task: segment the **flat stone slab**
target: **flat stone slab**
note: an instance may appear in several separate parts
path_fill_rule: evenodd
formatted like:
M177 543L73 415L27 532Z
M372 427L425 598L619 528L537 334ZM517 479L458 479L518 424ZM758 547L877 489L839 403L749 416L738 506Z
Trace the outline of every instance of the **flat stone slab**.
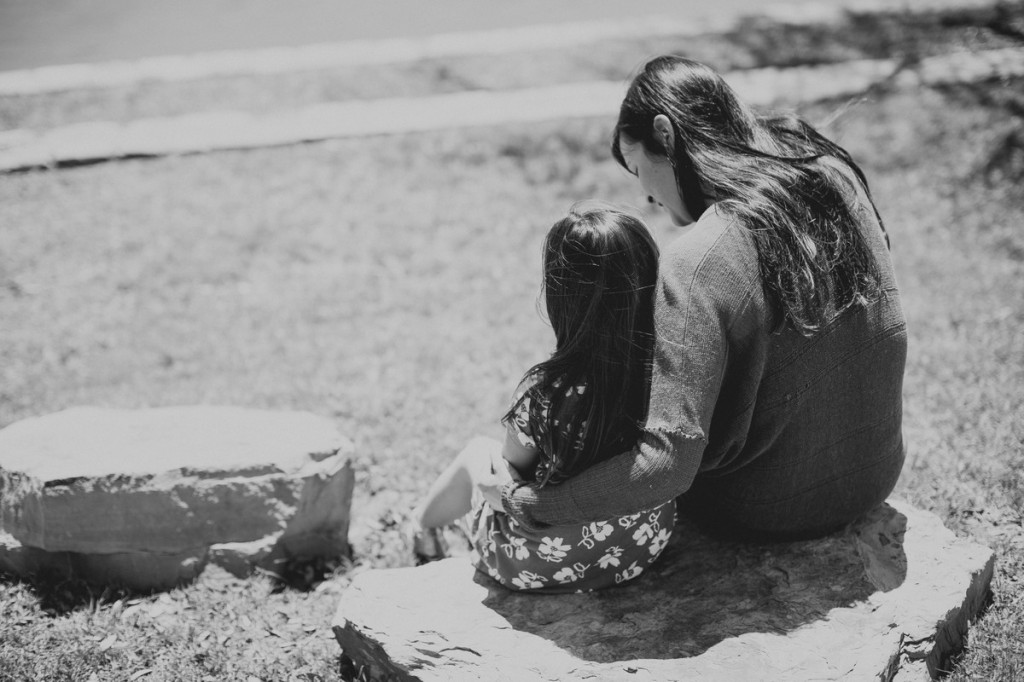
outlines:
M350 461L353 445L339 434L332 421L312 414L214 406L187 406L131 410L80 407L15 423L0 431L0 570L21 575L56 571L103 583L116 583L139 589L162 589L193 579L210 560L241 576L258 566L273 569L289 559L344 556L348 551L347 535L354 479Z
M819 540L776 544L751 544L708 537L683 518L662 558L636 581L608 591L573 595L512 594L475 570L465 559L450 559L415 568L370 570L355 577L341 598L332 626L342 650L371 679L406 680L741 680L901 680L934 677L948 657L961 648L968 624L982 606L992 577L995 556L990 549L955 536L933 515L894 499L845 530Z

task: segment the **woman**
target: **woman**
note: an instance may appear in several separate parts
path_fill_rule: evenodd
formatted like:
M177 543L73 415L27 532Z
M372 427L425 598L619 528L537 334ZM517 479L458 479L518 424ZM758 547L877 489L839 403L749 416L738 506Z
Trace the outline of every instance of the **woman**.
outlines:
M656 350L647 423L635 447L557 486L543 489L522 481L505 483L500 493L503 510L527 528L586 522L649 508L685 493L682 503L713 521L763 534L798 538L826 534L854 520L884 500L894 487L903 462L901 392L906 353L905 321L888 251L888 241L862 173L845 151L796 118L756 118L712 69L677 56L653 59L633 81L622 104L611 150L620 164L637 177L649 200L665 208L676 224L693 226L662 252L655 312ZM493 505L498 488L483 489Z

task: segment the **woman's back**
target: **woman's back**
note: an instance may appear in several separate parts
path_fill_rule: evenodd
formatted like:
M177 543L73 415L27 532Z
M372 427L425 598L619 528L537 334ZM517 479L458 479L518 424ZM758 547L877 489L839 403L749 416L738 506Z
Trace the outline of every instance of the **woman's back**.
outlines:
M667 252L662 264L666 280L684 283L688 291L678 295L696 297L690 306L717 306L720 315L728 317L721 381L706 435L707 443L693 487L696 506L711 508L749 529L782 533L813 533L845 521L864 507L863 492L892 488L873 481L859 481L858 473L879 458L893 462L893 470L884 475L897 476L902 461L901 408L902 380L906 354L906 326L884 234L869 201L850 175L849 200L857 209L859 227L878 266L880 292L874 299L847 309L816 333L808 336L787 325L776 332L775 312L756 277L757 252L748 231L714 210ZM811 486L824 467L849 481L849 498L820 500L810 494L798 503L774 498L777 490L798 490L804 477ZM700 330L699 317L691 316L684 337L673 338L671 343L699 344L702 334L715 335L719 330ZM694 384L660 382L657 391L694 391ZM685 419L680 415L659 415L663 421ZM671 345L659 347L659 352L673 352Z

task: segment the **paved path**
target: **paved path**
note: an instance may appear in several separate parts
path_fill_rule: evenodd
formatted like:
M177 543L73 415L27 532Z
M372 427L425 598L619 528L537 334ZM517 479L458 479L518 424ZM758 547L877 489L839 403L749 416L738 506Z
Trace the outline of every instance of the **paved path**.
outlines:
M734 25L737 17L722 13L712 18L679 20L664 16L649 16L620 20L593 20L568 24L551 24L374 40L362 40L249 50L230 50L107 62L59 65L0 72L0 95L25 95L78 89L129 86L144 82L177 82L212 77L279 74L299 71L379 64L409 63L424 59L562 49L583 45L597 45L607 39L664 35L685 36L726 29ZM825 22L837 19L840 13L833 8L823 6L805 14Z
M515 28L533 25L632 20L640 10L644 15L664 15L678 21L700 21L760 11L765 3L755 0L648 0L637 4L613 0L517 0L510 2L467 0L384 0L357 3L351 0L125 0L0 0L0 71L63 64L88 63L225 50L249 50L342 41L411 38L450 33ZM963 0L872 0L873 7L895 9L937 4L963 4ZM851 0L789 0L788 5L795 14L822 8L848 6Z
M143 119L126 124L102 123L77 124L38 133L18 130L0 134L0 172L132 156L154 156L261 147L333 138L590 116L615 116L625 86L618 81L582 83L507 91L474 91L428 97L330 103L259 116L240 112L213 112L176 117ZM997 78L1024 77L1024 47L929 57L905 71L893 60L861 60L817 67L754 69L724 75L746 101L756 105L771 105L782 99L790 104L853 95L885 82L891 87L911 87Z
M0 173L131 156L153 156L260 147L340 137L591 116L614 116L625 86L619 81L580 83L505 91L475 91L416 98L328 103L259 115L233 111L218 111L132 121L128 123L97 122L69 125L44 131L22 130L0 131ZM703 30L726 30L739 18L722 13L712 20L673 23L640 18L624 22L594 21L559 27L542 26L381 41L299 47L282 51L260 51L210 58L156 58L127 63L53 67L0 73L0 94L65 88L126 84L163 75L166 81L237 73L269 73L342 64L408 61L428 57L560 48L570 44L600 44L601 39L628 31L640 36L663 32L686 35ZM746 70L725 75L746 100L758 105L789 104L857 94L884 82L895 87L1024 76L1024 48L1011 48L928 58L904 71L894 60L865 60L815 67ZM763 11L778 21L834 21L843 18L838 2L824 2L811 14L809 4L767 6ZM920 9L992 5L990 0L914 0L905 4ZM876 0L844 0L844 6L855 10L892 9L893 3ZM40 74L53 76L51 80L39 79Z
M623 36L689 35L729 29L743 16L764 15L786 22L836 22L846 11L867 12L991 6L993 0L797 0L762 4L754 0L689 0L683 13L677 0L645 0L641 16L630 5L612 0L566 0L541 5L539 0L518 0L512 13L505 4L490 5L485 13L469 0L441 0L431 3L389 0L395 17L381 15L378 3L342 3L335 0L291 0L287 3L248 0L249 13L235 17L235 0L177 0L173 3L137 0L65 0L59 12L45 2L0 2L0 96L50 92L81 88L125 86L145 81L178 81L218 76L265 74L474 54L489 54L538 49L561 49Z

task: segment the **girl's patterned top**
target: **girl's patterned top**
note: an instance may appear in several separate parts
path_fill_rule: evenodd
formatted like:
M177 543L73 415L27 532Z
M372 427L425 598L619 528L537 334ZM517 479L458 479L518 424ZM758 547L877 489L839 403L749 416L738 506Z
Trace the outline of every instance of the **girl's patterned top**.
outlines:
M671 500L654 508L626 516L605 519L586 524L552 527L536 532L529 532L505 514L492 509L479 493L475 493L470 521L477 568L512 590L559 592L587 591L617 585L635 578L661 554L670 539L675 522L675 501ZM542 481L552 460L542 451L544 425L547 421L547 404L533 405L529 395L517 408L509 425L513 435L525 446L541 449L536 478ZM519 401L529 385L521 385L513 398L513 404ZM567 390L581 396L586 387L575 386ZM559 479L557 470L548 484L556 484Z
M566 478L557 463L543 448L543 444L550 413L550 401L540 396L527 394L534 383L528 379L519 384L511 402L515 407L513 418L509 424L509 429L523 446L539 450L540 454L532 480L556 483ZM576 385L565 389L568 410L572 408L572 397L584 395L586 387L582 385ZM551 468L555 469L548 481L548 473ZM577 441L577 448L582 447L582 441ZM561 386L556 384L556 390L562 390ZM557 419L554 423L556 427L560 425Z

